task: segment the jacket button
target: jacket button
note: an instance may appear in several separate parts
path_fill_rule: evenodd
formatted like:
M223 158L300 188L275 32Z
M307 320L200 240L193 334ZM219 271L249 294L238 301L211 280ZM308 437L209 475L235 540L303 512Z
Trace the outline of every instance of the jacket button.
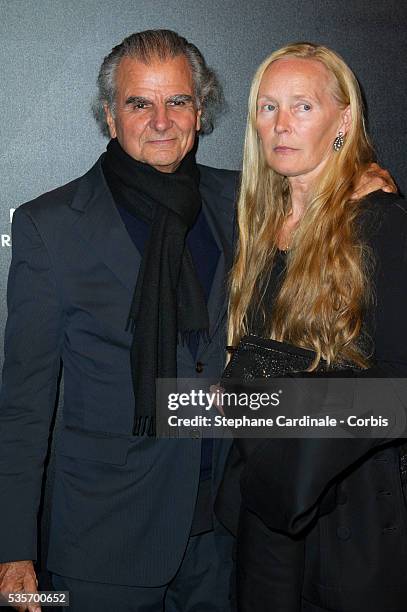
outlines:
M336 532L339 539L344 541L348 540L351 536L351 530L347 527L338 527Z
M196 365L195 369L198 374L202 373L204 368L204 364L202 362L198 361L197 363L196 361Z
M201 437L201 435L199 429L192 429L190 433L190 437L196 439Z

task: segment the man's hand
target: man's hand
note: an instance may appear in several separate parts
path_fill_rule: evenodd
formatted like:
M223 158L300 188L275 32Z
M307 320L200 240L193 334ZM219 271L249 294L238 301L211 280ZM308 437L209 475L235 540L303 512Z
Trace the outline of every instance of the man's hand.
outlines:
M218 384L214 385L210 385L210 392L213 394L214 398L214 404L215 406L222 416L226 416L223 409L223 405L220 400L221 397L224 391L224 389Z
M382 168L377 163L372 163L363 174L359 181L353 194L352 199L358 199L367 195L372 192L380 189L381 190L390 193L397 193L397 188L391 176L388 171Z
M5 596L9 593L23 592L32 593L36 593L38 584L32 560L20 561L0 563L0 593ZM28 604L14 608L21 612L41 612L41 607L37 604Z

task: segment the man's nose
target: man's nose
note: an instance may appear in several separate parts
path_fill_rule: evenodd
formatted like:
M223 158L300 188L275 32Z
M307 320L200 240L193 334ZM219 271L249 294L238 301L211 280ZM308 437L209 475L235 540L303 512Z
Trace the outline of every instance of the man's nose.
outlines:
M162 105L158 105L153 109L153 113L150 121L151 127L157 131L164 131L168 129L172 126L172 121L169 115L170 109L164 104Z
M279 109L277 113L276 121L275 126L275 130L278 134L286 132L290 130L290 118L289 111L283 109Z

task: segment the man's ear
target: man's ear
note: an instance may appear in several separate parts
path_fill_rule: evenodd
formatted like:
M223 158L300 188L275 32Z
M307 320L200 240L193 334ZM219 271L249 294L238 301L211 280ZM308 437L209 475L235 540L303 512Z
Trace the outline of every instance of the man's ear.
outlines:
M346 135L348 131L349 131L352 124L352 117L350 105L348 105L345 109L342 114L342 121L340 131L341 131Z
M113 117L112 113L108 105L104 103L104 110L109 131L110 136L112 139L116 138L116 132L115 121Z
M201 118L202 110L200 109L197 110L196 123L196 132L199 132L201 128Z

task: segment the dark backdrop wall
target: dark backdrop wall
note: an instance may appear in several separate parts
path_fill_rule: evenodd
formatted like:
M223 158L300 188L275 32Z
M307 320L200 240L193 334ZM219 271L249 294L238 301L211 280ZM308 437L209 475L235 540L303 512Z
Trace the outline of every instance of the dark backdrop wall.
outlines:
M339 51L352 67L362 83L368 104L370 126L380 162L391 171L402 191L407 192L405 154L407 147L407 95L406 72L407 50L407 0L284 0L251 0L247 2L232 0L205 0L200 3L186 0L0 0L1 123L0 128L0 293L3 297L0 306L0 346L3 346L3 331L6 312L5 300L6 282L11 253L10 222L13 208L45 191L60 185L86 171L105 147L105 141L99 134L90 112L90 103L95 91L95 80L101 60L123 37L136 30L163 27L175 29L196 43L223 80L229 107L215 132L202 140L199 149L199 161L219 167L239 168L249 83L255 68L268 53L289 41L308 40L324 43Z
M284 0L250 0L245 2L234 0L166 0L0 0L1 121L0 126L0 296L0 344L2 348L6 308L5 300L6 282L11 253L10 224L13 209L20 204L85 172L104 149L105 141L99 134L89 110L100 62L112 47L133 31L162 27L174 29L195 43L222 78L229 107L214 133L201 141L198 154L200 162L219 167L240 168L247 95L252 74L261 60L273 50L289 42L307 40L327 44L342 54L361 81L368 104L370 127L380 162L392 172L402 192L407 193L405 154L407 147L407 97L406 72L407 50L407 0ZM3 359L0 348L0 366Z

